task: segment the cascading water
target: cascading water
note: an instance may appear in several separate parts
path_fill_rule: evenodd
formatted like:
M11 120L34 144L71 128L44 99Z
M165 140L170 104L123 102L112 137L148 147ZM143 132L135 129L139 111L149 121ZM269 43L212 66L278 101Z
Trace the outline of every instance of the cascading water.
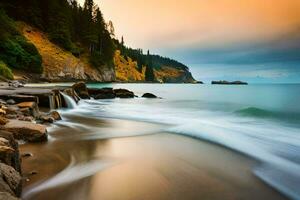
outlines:
M77 105L77 104L73 98L67 95L62 92L59 93L63 96L63 97L66 103L68 108L73 109L78 106Z

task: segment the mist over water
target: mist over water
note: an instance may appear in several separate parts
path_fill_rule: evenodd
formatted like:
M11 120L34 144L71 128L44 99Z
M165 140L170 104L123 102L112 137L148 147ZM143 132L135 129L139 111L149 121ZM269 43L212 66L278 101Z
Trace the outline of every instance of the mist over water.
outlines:
M291 198L296 199L300 199L300 160L300 108L297 102L300 102L300 85L265 85L231 86L188 85L125 84L127 85L113 85L114 88L122 87L130 89L140 95L144 92L152 92L163 99L145 99L141 98L137 99L122 100L86 101L81 103L77 109L85 111L95 108L101 112L91 112L92 115L104 117L169 124L165 131L177 134L181 134L212 142L240 152L261 162L262 163L253 170L253 173L267 183ZM104 85L91 85L91 87L101 87Z
M300 85L293 84L279 85L250 85L244 86L172 84L93 84L88 87L99 88L103 87L126 88L132 90L139 96L146 92L152 92L162 99L147 99L141 98L105 100L82 100L76 105L70 105L72 109L61 110L63 121L58 123L50 129L50 133L63 127L67 127L86 134L79 134L71 136L73 140L95 140L109 138L135 136L166 132L174 134L184 135L223 146L255 159L259 162L252 170L253 174L269 185L293 199L300 199L300 108L298 104L300 100ZM37 192L46 188L51 187L57 183L63 184L73 180L65 177L75 170L88 168L87 173L80 174L83 178L95 172L102 166L97 163L91 162L84 165L74 164L37 188ZM111 126L107 127L99 124L102 119L108 119ZM144 123L139 126L137 122L147 122L158 124L157 128ZM76 116L84 117L84 121L80 118L76 119ZM135 123L130 126L129 121Z

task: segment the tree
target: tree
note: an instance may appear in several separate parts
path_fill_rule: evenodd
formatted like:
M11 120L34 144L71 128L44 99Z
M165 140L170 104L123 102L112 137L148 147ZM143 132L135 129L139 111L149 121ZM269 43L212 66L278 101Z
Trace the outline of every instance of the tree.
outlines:
M112 21L109 21L108 26L108 30L109 32L111 37L114 38L115 38L115 29Z
M148 49L147 54L147 65L146 69L145 76L146 81L153 82L155 78L153 67L152 58L150 54L150 52Z

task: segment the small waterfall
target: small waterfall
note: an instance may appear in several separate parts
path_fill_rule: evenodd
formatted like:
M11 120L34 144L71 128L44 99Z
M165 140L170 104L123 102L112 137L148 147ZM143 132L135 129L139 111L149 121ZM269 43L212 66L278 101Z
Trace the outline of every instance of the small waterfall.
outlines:
M51 110L52 110L56 109L55 100L54 96L52 95L50 95L49 98L49 105Z
M68 108L72 109L76 107L77 105L74 99L71 97L67 95L62 92L59 93L63 96L63 97L66 103Z

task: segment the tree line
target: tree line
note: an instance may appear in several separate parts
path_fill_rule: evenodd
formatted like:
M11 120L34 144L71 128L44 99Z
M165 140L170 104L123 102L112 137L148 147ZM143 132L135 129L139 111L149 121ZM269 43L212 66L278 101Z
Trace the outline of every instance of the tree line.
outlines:
M2 4L8 15L16 20L24 21L34 26L47 33L51 41L59 45L66 50L71 51L74 55L79 57L83 53L88 52L91 62L94 66L98 67L112 63L115 47L112 38L113 33L108 31L113 29L108 26L113 24L105 22L100 8L95 4L93 0L85 0L83 7L75 0L14 0L15 1L7 0L2 0Z
M2 61L9 60L4 62L11 67L20 68L31 65L35 66L33 71L37 72L41 72L41 58L36 49L31 43L26 42L25 38L15 33L17 32L13 21L9 17L15 20L24 21L33 26L47 33L50 40L65 49L71 52L75 56L79 57L83 54L87 54L92 65L96 67L109 66L113 67L113 59L115 50L120 49L123 55L137 61L139 70L142 71L143 66L146 67L146 81L155 81L154 69L158 70L163 66L168 66L186 70L186 66L172 59L150 54L150 52L144 53L142 49L134 49L126 46L123 37L120 42L115 36L113 23L105 21L100 8L93 0L85 0L82 6L75 0L11 0L1 0L0 5L0 18L2 14L2 20L1 31L4 32L3 28L6 22L6 29L10 30L10 35L14 35L14 39L6 39L6 43L2 43L2 50L0 44L0 50L8 52L7 57ZM22 52L20 56L22 59L14 57L13 52Z

